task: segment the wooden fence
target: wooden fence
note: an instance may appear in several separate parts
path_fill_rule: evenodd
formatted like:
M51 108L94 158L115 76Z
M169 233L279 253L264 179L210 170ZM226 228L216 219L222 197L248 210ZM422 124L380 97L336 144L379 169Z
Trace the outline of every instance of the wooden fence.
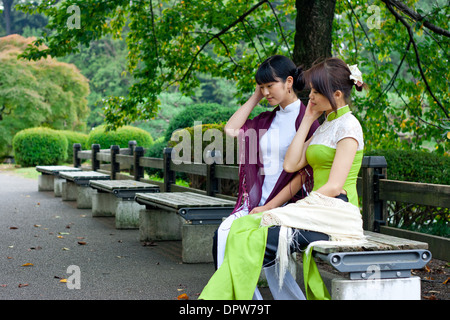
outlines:
M200 163L174 164L171 158L171 149L165 147L162 158L145 157L145 150L134 141L130 141L128 148L119 148L119 146L112 146L108 149L101 149L99 144L92 145L91 150L81 150L81 144L74 144L74 167L81 167L82 159L91 160L91 169L95 171L102 171L111 175L111 179L132 179L159 185L162 192L181 191L191 191L223 198L236 199L228 195L220 194L220 179L238 180L238 166ZM363 226L364 230L379 232L409 239L427 242L434 257L450 262L450 239L413 232L385 226L387 216L386 201L395 201L440 207L450 208L450 186L391 180L387 180L387 164L384 157L376 156L364 157L361 169L361 175L357 183L358 193L362 198L362 204ZM205 190L195 189L180 186L175 184L175 172L181 172L205 177L206 183ZM145 168L161 169L163 173L163 181L155 181L144 178ZM129 171L126 175L120 172L125 170Z

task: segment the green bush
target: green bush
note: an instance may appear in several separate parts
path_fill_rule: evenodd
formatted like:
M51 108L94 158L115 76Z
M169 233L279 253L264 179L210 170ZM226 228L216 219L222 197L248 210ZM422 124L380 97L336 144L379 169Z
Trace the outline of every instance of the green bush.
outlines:
M414 150L373 150L373 151L365 153L365 156L375 155L378 156L384 156L388 165L387 171L388 179L394 180L418 182L436 184L450 185L450 157L424 151Z
M82 148L83 149L87 149L86 143L89 135L78 132L67 130L61 130L60 132L66 136L68 142L67 153L67 157L66 161L68 162L72 162L73 160L73 145L76 143L80 143Z
M387 166L387 178L391 180L395 180L437 184L450 185L450 157L424 151L412 150L376 150L365 153L365 156L373 155L386 157ZM388 201L387 204L389 225L410 230L446 237L450 237L450 208L444 208L432 206L417 205L393 201Z
M31 128L20 131L13 137L13 148L16 162L22 166L27 167L39 165L54 165L62 163L67 157L68 141L64 134L59 131L47 128L38 127L36 128Z
M183 128L193 127L195 121L200 121L204 124L217 124L226 123L231 116L233 115L237 108L233 108L225 107L215 103L204 103L200 104L193 104L186 107L170 120L168 127L165 134L165 140L169 141L174 131ZM267 111L268 109L261 107L256 107L252 112L250 116L252 118L263 111Z
M153 139L150 134L146 131L142 129L130 126L125 126L118 129L114 131L105 131L104 126L100 126L90 132L86 143L89 150L93 144L99 144L102 149L109 149L113 145L118 145L122 148L127 148L129 141L136 141L137 145L146 148L150 147L153 143Z
M145 157L159 158L163 158L163 156L164 148L167 147L167 143L168 142L164 141L164 137L161 137L154 141L154 143L147 149L146 150ZM162 169L150 168L145 168L146 173L150 176L154 175L160 178L164 177L163 176L163 171Z

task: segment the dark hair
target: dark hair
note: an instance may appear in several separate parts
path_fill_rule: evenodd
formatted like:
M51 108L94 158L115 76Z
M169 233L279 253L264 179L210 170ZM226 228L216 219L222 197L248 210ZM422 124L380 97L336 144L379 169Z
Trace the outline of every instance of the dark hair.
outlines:
M333 58L328 58L318 63L313 64L311 68L304 72L304 80L308 88L313 87L318 92L323 95L329 100L333 110L337 109L336 103L334 97L334 92L339 90L344 94L344 98L347 103L349 103L352 88L355 86L356 90L361 91L364 86L358 87L350 78L350 69L344 61L338 58L332 57Z
M292 76L294 81L293 84L293 89L296 91L300 91L304 89L305 85L303 78L303 71L301 67L297 67L293 61L287 57L280 55L274 55L265 60L259 67L254 78L259 85L271 82L277 82L281 81L285 82L288 77Z

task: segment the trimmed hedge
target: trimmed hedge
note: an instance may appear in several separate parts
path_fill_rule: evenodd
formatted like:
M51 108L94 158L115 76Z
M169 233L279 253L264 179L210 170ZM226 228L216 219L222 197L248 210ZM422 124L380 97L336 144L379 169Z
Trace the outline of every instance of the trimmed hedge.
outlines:
M230 108L214 103L202 103L200 104L193 104L186 107L170 120L170 122L164 137L166 141L170 140L172 133L178 129L192 127L195 121L200 121L204 124L217 124L226 123L232 115L236 112L237 108ZM249 118L252 118L264 111L268 111L268 109L258 106L252 111Z
M39 127L31 128L20 131L15 135L12 141L16 164L17 163L24 167L29 167L39 165L55 165L61 163L67 159L68 141L65 135L59 131L47 128Z
M67 158L65 159L68 163L73 161L73 144L76 143L80 143L83 149L87 149L86 143L89 135L78 132L66 130L61 130L60 132L66 136L68 142L67 153Z
M414 150L374 150L363 154L366 156L384 156L388 165L387 172L388 179L404 181L420 182L425 183L450 185L450 157L424 151Z
M102 149L107 149L114 145L118 145L122 148L127 148L129 141L135 140L138 146L146 148L150 147L153 143L153 139L150 133L142 129L130 126L125 126L118 129L114 131L105 131L105 126L100 126L90 132L88 138L86 142L86 148L89 149L91 148L92 144L99 144Z
M366 156L373 155L385 157L388 165L387 172L387 178L391 180L395 180L437 184L450 185L450 157L424 151L414 150L375 150L365 153ZM409 230L426 233L450 238L450 208L443 208L432 206L416 205L393 201L387 201L388 215L389 213L388 223L392 226Z

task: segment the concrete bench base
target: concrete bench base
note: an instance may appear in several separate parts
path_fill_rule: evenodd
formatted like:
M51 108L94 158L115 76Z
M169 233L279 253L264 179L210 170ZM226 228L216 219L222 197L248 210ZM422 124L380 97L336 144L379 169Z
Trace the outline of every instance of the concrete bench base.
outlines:
M184 223L184 219L175 212L157 209L141 209L139 212L139 237L140 241L169 240L182 240L182 227Z
M184 224L182 227L182 259L183 263L206 263L213 262L212 250L213 242L213 236L215 231L219 226L218 224L198 225Z
M62 189L61 196L63 201L77 201L77 209L92 209L92 189L87 186L81 186L69 181L63 181L61 185L62 185Z
M133 199L128 200L116 197L115 195L108 193L98 192L94 190L92 194L92 217L115 216L115 224L117 229L139 229L139 211L145 208L145 206L137 204Z
M54 189L54 175L46 174L42 174L38 176L38 191L53 191Z
M414 276L409 278L389 279L377 279L359 280L337 279L333 279L331 285L332 286L331 295L333 300L421 300L421 286L419 277Z
M57 197L62 197L62 184L65 180L66 179L62 179L57 176L54 176L54 196Z

